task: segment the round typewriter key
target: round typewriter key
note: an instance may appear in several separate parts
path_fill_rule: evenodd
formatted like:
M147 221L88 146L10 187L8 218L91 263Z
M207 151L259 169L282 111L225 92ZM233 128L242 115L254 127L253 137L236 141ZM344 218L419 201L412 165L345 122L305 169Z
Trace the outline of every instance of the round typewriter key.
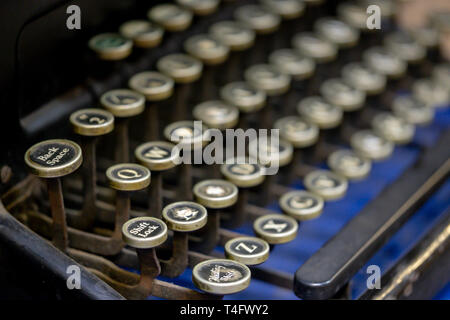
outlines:
M161 42L164 34L164 30L159 26L155 24L145 20L132 20L124 23L120 26L119 31L122 36L131 40L133 40L134 44L138 47L145 48L150 48L157 47Z
M221 42L227 46L233 51L240 51L245 50L249 48L254 44L255 38L255 32L243 24L239 22L233 21L221 21L212 25L209 30L212 35Z
M312 33L305 32L297 34L293 37L292 42L293 47L297 50L303 55L310 58L314 59L316 63L323 63L328 62L335 59L337 52L337 47L333 43L326 40L318 37Z
M145 98L140 94L131 90L125 89L117 89L108 91L101 96L100 101L103 107L104 107L116 117L129 117L137 115L143 112L145 105Z
M159 217L162 207L162 177L161 172L175 167L180 162L179 153L173 151L174 145L168 142L162 141L152 141L139 145L135 151L135 156L138 162L152 171L152 183L149 192L149 209L152 216Z
M251 4L249 5L245 5L238 7L234 13L235 19L240 22L252 29L259 34L264 34L271 33L277 30L280 24L281 20L279 16L270 12L260 5L255 5Z
M416 125L422 125L430 123L433 119L434 115L434 109L429 107L425 104L410 96L399 96L394 99L392 105L392 109L395 115L409 123Z
M357 180L365 178L369 173L371 169L371 161L359 155L351 150L338 150L330 154L327 163L330 168L336 173L341 175L350 180Z
M373 70L378 73L382 74L390 78L399 78L405 73L407 66L405 62L385 48L381 47L373 47L363 52L363 59L369 68Z
M194 186L193 191L197 202L207 207L207 208L216 209L226 208L231 206L235 204L238 198L238 190L236 186L228 181L216 179L217 180L205 180L198 183Z
M247 266L238 262L226 259L211 259L199 263L193 268L192 277L193 282L198 289L212 294L221 295L237 293L244 290L250 285L251 273Z
M91 109L82 109L72 113L70 117L70 121L74 129L75 133L85 136L98 136L106 134L110 132L114 129L114 116L110 112L100 109L89 108Z
M310 146L316 143L318 139L319 135L319 131L318 127L314 124L307 122L296 116L288 116L280 119L275 122L274 127L275 128L280 130L280 136L287 141L291 143L294 147L298 148L302 148Z
M151 174L149 170L145 167L137 164L131 163L125 163L114 165L108 168L106 172L106 175L109 182L109 186L114 189L122 191L134 191L143 189L149 186L151 178Z
M343 177L332 172L327 170L316 170L311 172L306 175L303 182L306 188L310 191L320 196L325 200L334 200L342 198L345 194L348 188L348 184L347 180Z
M359 38L359 31L343 22L333 18L327 17L325 18L321 18L317 20L314 26L316 31L318 35L324 38L328 41L333 43L339 47L349 47L354 46L357 42Z
M289 242L296 238L298 230L298 225L297 221L290 217L285 215L277 214L269 214L260 217L254 221L253 226L254 231L257 236L265 240L270 244L281 244Z
M391 52L402 60L411 63L415 63L425 58L426 53L426 49L418 43L415 40L409 33L403 32L398 31L387 35L384 41L386 49Z
M348 2L344 2L337 5L337 13L339 18L349 25L360 30L370 31L372 30L367 28L367 15L366 10L367 6L364 7L356 3Z
M152 7L148 12L148 18L153 21L160 25L168 31L173 32L177 32L182 31L188 28L192 21L193 16L191 12L181 7L174 4L161 4Z
M279 199L279 204L283 212L299 221L303 221L312 219L317 217L323 212L324 202L322 198L312 193L305 191L301 190L299 191L292 191L285 194Z
M206 34L200 34L189 37L184 43L184 47L186 51L191 55L200 60L204 63L208 65L214 65L223 63L227 59L229 52L229 48L214 37L214 36Z
M194 12L194 14L201 16L208 15L216 11L220 3L220 0L177 0L177 3L182 6Z
M195 148L200 148L204 143L204 132L205 128L200 122L192 121L178 121L167 126L164 130L164 135L166 139L174 143L193 146Z
M387 140L370 130L361 130L352 135L350 142L351 145L354 150L361 155L372 160L382 160L388 157L392 154L394 147L393 143Z
M199 204L194 202L183 201L181 202L176 202L168 205L164 207L162 214L163 218L169 229L179 232L187 232L194 231L200 229L206 225L207 219L207 212L206 208Z
M291 49L280 49L275 51L270 54L269 58L269 62L277 68L283 73L290 75L293 79L298 80L302 80L309 77L314 73L315 69L315 63L313 59L303 56L295 50Z
M366 67L360 63L349 63L343 67L342 72L342 77L345 82L358 90L366 93L366 95L373 95L381 93L385 89L386 83L386 79L385 75L374 72Z
M419 45L429 49L433 48L437 46L438 46L439 40L439 34L437 30L431 27L418 27L418 28L411 30L411 35L414 39Z
M294 19L301 16L303 13L305 8L305 4L301 1L295 0L261 0L261 3L271 11L281 16L282 18L287 20Z
M200 78L202 71L203 67L202 63L198 60L188 55L182 54L170 54L160 58L157 62L157 69L161 72L174 79L176 83L190 83L195 81Z
M162 171L170 169L176 166L179 160L179 154L172 151L175 146L169 142L159 141L152 141L140 145L136 148L135 153L135 157L140 163L148 168L152 171Z
M265 169L254 161L250 161L250 159L240 158L236 158L232 159L228 159L225 164L221 165L221 172L228 180L236 185L241 188L247 188L256 186L260 184L264 181L265 177Z
M69 140L59 139L55 139L53 140L47 140L36 144L29 148L25 154L25 162L33 174L43 178L54 178L63 176L71 173L79 168L82 162L82 151L78 144Z
M274 141L273 146L271 139L260 139L262 138L253 140L249 143L249 154L251 158L257 159L260 164L266 166L271 167L276 166L276 168L285 166L291 162L293 157L293 147L290 143L283 140L279 140L276 144Z
M270 248L268 243L264 240L259 238L253 237L238 237L227 241L224 247L226 257L231 260L237 261L246 265L256 265L260 264L264 262L268 259L269 255Z
M82 152L80 147L72 141L60 139L53 140L47 140L36 144L29 148L25 154L25 162L32 174L46 179L51 213L52 215L52 243L59 249L63 251L67 250L68 236L65 212L60 177L67 175L79 168L82 162Z
M193 114L194 118L202 121L210 128L215 128L221 130L234 127L237 125L239 118L239 110L235 106L227 104L219 100L212 100L201 103L195 106L193 110Z
M257 111L261 109L265 105L266 101L266 93L262 90L256 88L250 85L245 82L233 82L224 86L220 91L220 95L223 100L232 105L238 107L241 112L245 113L249 113Z
M251 86L264 91L269 96L281 95L289 90L290 84L290 76L281 72L277 67L271 65L265 64L257 64L259 65L254 65L247 69L244 74L244 78L249 82Z
M404 120L390 113L384 112L378 114L373 118L372 122L372 126L375 132L387 140L393 142L397 144L402 144L409 143L412 139L414 135L415 129L414 125L408 123Z
M346 83L342 79L334 78L325 81L320 88L320 92L329 103L333 103L342 108L346 112L354 111L360 109L363 105L365 101L365 93L353 87Z
M138 217L129 220L123 225L122 230L122 236L125 243L132 247L142 249L148 249L156 247L162 244L166 241L167 237L167 227L165 223L159 219L154 218L150 217Z
M443 63L435 66L434 67L432 73L432 77L435 82L445 87L449 90L450 90L450 63Z
M172 95L173 91L174 81L170 78L160 73L156 72L147 71L136 74L130 78L129 83L129 87L135 91L140 93L145 96L148 101L158 101L166 99Z
M430 79L419 79L414 82L412 86L412 91L414 98L424 103L428 106L435 108L442 107L447 107L450 101L450 91L445 87L445 83L442 84L437 82Z
M120 60L125 58L129 56L132 50L133 44L131 40L125 38L118 34L112 33L103 33L95 36L89 40L89 44L90 49L97 53L100 58L104 60Z
M341 108L327 102L322 98L318 96L313 96L302 99L297 106L297 110L300 116L309 122L315 124L321 129L328 129L337 127L342 121L343 116L343 112Z

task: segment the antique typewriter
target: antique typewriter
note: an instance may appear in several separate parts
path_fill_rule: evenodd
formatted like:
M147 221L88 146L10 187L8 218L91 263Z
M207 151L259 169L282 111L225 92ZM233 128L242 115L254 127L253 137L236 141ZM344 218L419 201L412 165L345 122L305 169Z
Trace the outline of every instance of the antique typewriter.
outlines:
M324 0L197 0L31 1L3 0L0 6L3 43L0 61L2 87L0 217L0 299L287 299L449 299L450 270L450 65L439 48L439 40L450 32L450 12L436 11L421 28L403 29L395 18L407 1L369 0L330 1ZM243 154L229 148L230 139L243 148Z

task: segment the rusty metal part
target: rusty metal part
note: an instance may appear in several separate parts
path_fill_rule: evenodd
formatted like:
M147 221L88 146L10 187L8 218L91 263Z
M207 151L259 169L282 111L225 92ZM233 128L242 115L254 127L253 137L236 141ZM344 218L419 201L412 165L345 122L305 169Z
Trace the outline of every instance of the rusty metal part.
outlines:
M59 249L64 252L66 250L68 243L68 236L64 206L61 182L59 178L54 178L50 179L46 179L51 210L52 218L52 241L55 246Z

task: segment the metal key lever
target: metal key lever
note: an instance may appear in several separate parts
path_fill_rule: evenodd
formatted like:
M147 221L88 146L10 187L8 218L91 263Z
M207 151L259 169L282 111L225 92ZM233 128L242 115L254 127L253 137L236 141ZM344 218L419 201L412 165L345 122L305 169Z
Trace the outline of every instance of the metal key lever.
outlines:
M396 181L384 190L375 201L366 206L364 210L346 225L334 238L329 241L314 255L297 270L294 282L294 291L299 297L307 299L326 299L331 297L348 282L351 278L386 241L390 236L396 232L399 228L429 196L434 191L443 183L450 173L450 151L447 146L450 140L450 134L448 130L435 146L425 151L414 167L408 170Z

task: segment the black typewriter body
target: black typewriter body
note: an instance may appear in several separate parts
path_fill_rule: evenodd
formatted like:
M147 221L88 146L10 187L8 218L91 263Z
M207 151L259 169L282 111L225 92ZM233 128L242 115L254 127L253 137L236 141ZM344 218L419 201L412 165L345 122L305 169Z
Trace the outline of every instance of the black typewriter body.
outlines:
M316 57L308 57L315 65L314 70L297 77L284 60L270 54L275 51L296 46L293 40L298 33L320 33L315 23L324 16L344 20L339 6L344 2L328 0L316 5L300 1L304 7L298 17L274 13L269 5L263 9L279 18L279 25L273 30L256 30L254 41L245 49L228 50L225 60L215 63L187 49L186 40L212 32L211 26L221 21L235 20L239 7L262 4L255 0L218 1L218 8L203 15L188 7L193 19L183 30L173 31L162 22L151 22L165 31L159 44L146 48L134 45L132 52L122 59L102 59L99 52L88 47L89 40L97 34L117 32L123 23L137 19L150 21L147 12L158 5L177 1L116 0L112 1L4 1L0 5L0 22L3 44L0 55L2 95L0 185L0 287L2 300L140 299L449 299L450 261L450 116L450 83L439 83L448 96L437 106L422 101L437 94L417 96L413 89L418 78L438 82L450 77L435 77L435 67L449 64L432 45L420 61L411 63L390 53L408 69L396 77L385 71L386 85L376 93L365 93L360 107L342 106L336 93L342 83L323 90L323 83L332 78L346 78L342 85L363 92L348 80L343 67L353 62L360 62L373 73L380 73L376 65L371 67L365 52L374 47L389 47L385 39L400 30L391 15L383 16L381 31L359 30L357 40L349 46L339 45L322 35L317 39L333 43L337 54L325 62L319 57L328 49L320 47ZM169 141L164 129L182 120L206 120L207 111L193 112L194 107L206 101L219 101L231 105L234 100L221 91L229 82L247 82L264 94L264 106L249 111L237 103L232 108L240 112L234 122L217 128L278 128L290 154L276 174L249 185L224 167L201 164L172 166L162 169L138 156L138 149L144 142ZM132 77L145 71L159 72L174 87L166 98L153 100L145 88L138 94L145 98L145 110L129 116L109 106L105 94L119 88L130 89ZM197 79L187 81L173 77L157 64L163 59L176 53L193 56L203 64ZM75 130L70 116L87 108L96 108L96 118L113 114L114 126L95 138ZM353 160L369 165L368 171L356 177L331 165L330 155L342 149L356 151ZM311 96L320 97L320 103L331 105L340 117L334 124L317 121L300 102ZM192 225L186 233L167 207L189 201L179 212L208 210L202 228ZM124 169L151 171L151 180L130 186L107 169L122 163L131 164ZM225 203L201 193L200 182L220 179L221 187L235 189L234 200ZM243 236L256 238L239 246L248 253L259 245L267 247L267 254L257 264L231 252L232 240ZM303 126L313 123L317 137L305 143L287 132L289 125L279 120L295 115ZM354 134L370 129L392 148L384 157L366 150L370 139L358 143ZM422 113L432 110L431 119L422 121L392 107L399 96L413 99ZM65 148L75 164L63 172L49 174L43 163ZM299 189L308 191L308 201L322 208L303 212L304 201L297 207L288 207L296 199L286 196ZM270 215L272 225L293 223L293 235L268 234L263 230ZM31 146L50 139L69 139L46 145L48 159L36 162ZM81 29L67 29L68 10L72 4L81 8ZM410 138L391 138L389 129L396 122L414 130ZM71 266L80 269L81 290L70 286ZM221 283L234 276L244 278L229 293ZM271 65L254 76L244 72L256 64ZM276 91L277 86L286 73L290 76L287 88ZM266 75L277 77L267 88L258 81ZM91 213L87 221L77 218L83 210ZM159 228L165 231L164 235L147 236ZM393 118L384 121L380 113L389 113ZM335 193L321 193L322 186ZM210 284L215 269L219 276ZM83 153L83 164L75 158ZM259 229L256 222L266 219ZM29 166L33 161L43 166ZM148 227L148 234L140 235Z

